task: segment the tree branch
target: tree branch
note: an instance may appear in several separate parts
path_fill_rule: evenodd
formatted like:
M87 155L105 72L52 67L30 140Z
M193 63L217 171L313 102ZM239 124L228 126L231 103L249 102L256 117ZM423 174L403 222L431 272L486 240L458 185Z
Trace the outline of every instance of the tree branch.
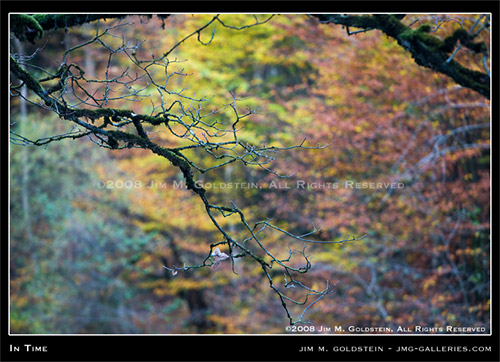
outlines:
M483 42L475 43L471 40L475 37L461 28L443 40L436 36L429 34L430 26L425 24L414 30L402 23L396 16L384 14L368 15L315 14L314 16L324 23L332 23L349 27L354 27L366 30L377 29L396 40L399 45L409 52L417 64L449 76L460 85L473 90L490 100L490 78L488 72L484 73L464 67L450 57L458 40L473 52L487 54L486 46Z
M305 139L298 145L287 147L264 146L260 147L238 140L236 125L256 112L250 109L240 114L236 105L238 98L232 94L233 101L224 107L232 109L235 120L224 127L220 121L209 122L204 119L217 112L213 111L206 115L202 114L201 108L185 107L178 99L167 107L161 98L161 107L162 111L155 115L136 114L130 110L103 107L110 98L93 96L84 87L87 83L118 84L128 88L128 83L120 82L119 77L102 80L92 80L84 77L84 71L77 65L64 62L56 72L43 79L37 79L21 66L26 64L21 56L10 56L10 71L21 81L22 85L11 85L12 96L20 96L20 89L26 87L42 100L41 104L31 103L55 113L61 118L81 126L85 130L31 141L14 132L12 141L23 144L42 145L67 138L75 138L87 135L99 146L114 149L135 147L148 150L166 159L182 172L187 188L199 196L212 223L219 232L222 238L210 244L209 252L199 265L163 266L175 275L180 271L208 267L215 267L225 259L229 259L235 274L234 259L248 257L258 264L281 301L291 324L302 323L306 311L322 298L333 292L333 286L328 286L323 290L313 290L292 277L292 273L300 275L309 271L312 265L305 251L289 250L288 257L280 258L267 248L261 236L266 227L297 241L305 243L342 243L358 239L354 238L338 241L317 241L304 238L315 233L318 229L304 235L295 235L273 225L266 221L257 223L251 228L243 212L232 201L230 206L212 205L207 198L205 189L194 181L193 169L203 173L239 160L246 166L250 165L259 167L281 177L267 165L275 159L275 154L280 151L299 148L310 149L319 149L323 146L311 147L305 146ZM148 137L148 128L163 126L175 137L190 142L189 146L170 148L161 146ZM225 217L236 213L249 237L238 241L218 222L215 210ZM204 168L197 165L181 152L194 148L203 149L216 160L229 159L213 166ZM300 287L306 295L303 301L291 299L275 281L273 267L281 269L290 280L283 288ZM305 309L298 320L293 319L286 302L304 306L312 297L316 298ZM155 83L152 75L146 69L152 65L160 66L157 60L139 62L134 56L131 60L136 64L146 64L142 68L155 85L167 93L166 87ZM306 264L298 267L291 264L294 255L301 256ZM81 46L86 46L103 39L110 28ZM75 93L75 85L87 95L93 102L82 99ZM57 85L46 89L41 83L59 79ZM73 94L80 102L72 105L64 94ZM126 48L122 46L116 49L106 47L110 53L125 52ZM218 245L227 245L229 249L228 255L219 251ZM163 64L166 73L169 62ZM81 104L94 107L79 108ZM126 131L121 127L132 126ZM171 92L183 98L179 92ZM204 100L190 99L199 103ZM174 113L174 106L180 108ZM213 138L223 138L219 142ZM137 81L138 76L129 82ZM116 99L125 99L124 95Z
M42 38L44 34L44 30L51 30L59 28L66 28L81 25L102 19L121 19L130 15L126 14L36 14L32 15L22 14L11 14L11 30L20 41L27 41L34 43L37 38ZM156 15L162 19L168 18L169 14ZM143 16L152 17L152 15L141 15Z

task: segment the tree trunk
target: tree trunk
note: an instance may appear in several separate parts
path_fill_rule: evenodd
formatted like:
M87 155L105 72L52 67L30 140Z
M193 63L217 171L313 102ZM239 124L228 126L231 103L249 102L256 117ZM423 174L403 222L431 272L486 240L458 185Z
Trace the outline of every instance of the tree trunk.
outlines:
M195 327L197 333L205 333L215 326L213 322L207 319L210 309L206 301L203 289L188 289L180 293L180 296L187 302L190 313L189 324ZM173 256L172 265L182 265L178 248L172 239L170 241ZM177 277L189 276L190 272L181 272L183 275L179 273Z
M33 236L30 207L29 202L29 174L28 151L27 147L23 147L21 151L22 153L22 166L21 189L21 193L23 216L23 222L27 239L32 246L33 244ZM18 132L22 135L26 135L27 117L28 114L27 109L27 104L26 100L27 96L27 87L21 87L20 92L21 96L19 99L20 103L19 108L19 115L17 118L17 122L19 122L20 131ZM17 53L20 55L24 53L24 48L22 44L18 39L14 39L14 43Z

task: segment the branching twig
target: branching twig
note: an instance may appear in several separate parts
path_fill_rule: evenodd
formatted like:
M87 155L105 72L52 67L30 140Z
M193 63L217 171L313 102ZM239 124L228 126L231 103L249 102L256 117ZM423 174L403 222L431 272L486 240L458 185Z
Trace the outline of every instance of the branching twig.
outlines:
M287 177L272 169L272 164L279 152L297 149L321 149L327 146L305 146L305 139L299 144L285 147L252 145L238 138L244 121L258 112L249 108L241 113L237 105L240 100L232 93L232 101L220 110L205 112L202 104L208 99L184 94L184 89L173 91L168 87L171 76L187 76L183 71L171 71L170 65L179 61L167 58L173 51L189 38L196 35L200 43L207 45L214 39L215 27L208 42L201 41L201 33L216 21L226 28L240 30L266 23L272 19L272 15L261 21L255 16L255 23L239 27L228 25L218 15L180 40L160 57L148 59L138 59L137 52L143 41L133 46L123 38L120 46L111 46L108 37L116 38L113 31L129 24L119 23L100 31L98 23L94 37L65 51L58 69L44 71L45 77L38 79L25 69L33 65L28 62L32 59L16 53L10 57L10 70L20 83L11 82L11 95L23 97L31 104L54 113L60 118L75 125L71 131L58 135L32 140L11 130L11 143L39 146L69 138L78 138L86 136L100 147L114 149L139 148L149 150L168 161L182 172L187 188L195 193L204 205L207 215L220 235L220 240L210 243L208 252L198 265L163 266L174 275L189 270L216 266L228 258L235 274L234 259L246 257L258 264L282 303L291 324L302 323L307 310L335 289L327 282L324 290L314 290L292 276L305 274L313 267L304 247L301 251L290 248L287 257L279 257L270 250L263 238L266 227L296 242L319 244L339 244L362 239L353 237L338 241L324 241L308 239L320 230L314 227L312 231L302 235L295 235L272 224L267 219L250 226L243 211L233 201L229 205L215 205L208 201L205 188L195 183L193 170L204 173L220 168L234 162L239 162L246 166L258 167L280 177ZM68 61L75 50L96 45L106 50L107 56L103 79L88 77L82 67ZM284 284L285 291L293 286L304 290L306 294L303 300L295 300L284 293L273 279L272 268L280 268L290 281ZM239 240L216 219L219 214L223 216L238 215L246 236ZM154 108L150 114L136 114L131 110L121 109L121 103L135 101L146 97L150 98ZM162 128L173 139L180 141L185 144L177 147L165 147L154 141L150 134ZM131 76L129 68L117 73L113 66L115 57L123 53L141 73ZM184 153L191 150L203 150L216 164L202 167ZM287 304L305 305L311 298L315 299L304 309L297 321L293 318ZM225 109L232 110L234 117L231 123L212 120ZM151 86L157 91L159 99L156 106L150 94L144 94ZM165 76L164 82L158 79L158 67ZM32 95L25 96L19 91L26 87ZM302 260L302 265L297 267L294 263L298 255ZM228 254L221 252L219 246L228 246ZM165 100L175 98L170 104ZM188 106L182 101L189 101Z

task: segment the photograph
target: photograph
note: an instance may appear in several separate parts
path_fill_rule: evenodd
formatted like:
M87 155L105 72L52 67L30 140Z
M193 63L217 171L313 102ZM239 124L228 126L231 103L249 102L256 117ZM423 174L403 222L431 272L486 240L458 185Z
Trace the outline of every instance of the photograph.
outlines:
M10 57L4 73L10 84L5 100L9 134L4 154L8 173L8 241L2 249L2 290L2 360L363 360L442 360L445 355L456 361L496 361L498 357L497 299L498 239L492 238L492 205L499 200L492 197L492 168L498 166L492 138L498 96L492 90L498 57L498 14L470 6L470 11L394 11L380 12L260 12L122 12L118 5L111 12L41 11L20 6L1 17L8 21L8 33L1 33Z

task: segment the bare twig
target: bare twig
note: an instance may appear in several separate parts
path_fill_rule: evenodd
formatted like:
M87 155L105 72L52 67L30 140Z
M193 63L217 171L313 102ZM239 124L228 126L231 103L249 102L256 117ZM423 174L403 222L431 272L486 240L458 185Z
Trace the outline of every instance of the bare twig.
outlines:
M263 237L265 229L272 230L293 241L308 244L339 244L362 239L351 237L338 241L325 241L309 239L320 230L314 226L312 231L301 235L296 235L271 224L268 219L250 226L243 211L233 202L228 205L214 205L207 199L206 190L194 181L193 170L204 173L223 167L234 162L239 162L246 166L257 167L280 177L290 177L290 175L281 175L271 167L279 152L298 149L322 149L327 146L305 146L305 139L298 144L284 147L256 145L243 141L238 137L244 122L257 112L249 107L241 113L238 105L241 100L231 92L232 101L219 110L206 111L203 105L207 98L184 94L185 89L171 91L169 80L174 76L188 76L183 70L173 71L171 65L180 61L168 58L172 52L188 39L196 35L199 42L205 45L210 44L215 35L215 26L207 43L201 40L201 33L216 22L229 29L240 30L266 23L272 19L273 15L260 20L255 16L254 23L238 27L226 24L216 15L202 26L184 37L159 57L148 59L138 59L137 52L144 42L127 42L122 35L122 44L113 46L119 37L112 32L130 25L120 22L101 31L98 23L93 38L64 51L59 69L44 70L45 78L36 79L25 67L39 67L29 62L33 58L18 54L11 55L10 62L11 73L19 80L18 84L11 83L11 96L24 98L31 104L54 113L61 119L74 124L72 130L62 134L31 140L11 130L11 143L39 146L69 138L75 139L86 136L100 147L114 149L139 148L149 150L168 161L182 172L187 188L195 193L204 205L207 215L220 235L220 240L210 243L208 252L198 264L178 266L162 266L175 276L182 271L216 266L229 260L235 273L234 259L246 257L259 265L282 304L291 324L304 322L304 314L316 303L334 291L334 286L327 282L324 290L314 290L292 276L307 273L312 267L309 256L305 252L305 247L301 250L289 249L287 257L279 257L269 249ZM105 61L104 78L89 77L80 65L68 62L73 52L95 46L105 50L107 55ZM290 280L285 289L292 286L304 290L305 294L304 300L294 300L283 292L274 280L271 272L272 268L279 268ZM234 237L232 231L222 226L216 217L221 216L238 215L247 236L241 239ZM148 98L152 104L151 114L136 114L132 110L122 109L123 102L135 102ZM182 145L175 147L165 147L155 142L150 135L160 129ZM191 150L203 150L215 164L203 167L185 154ZM305 305L310 299L314 299L304 310L297 320L293 318L286 303ZM130 67L117 72L114 59L120 54L131 62ZM215 118L224 110L232 110L233 120L227 124ZM24 96L19 90L28 88L30 95ZM297 267L294 263L298 256L302 261L302 265ZM227 254L219 250L221 246L228 246ZM148 91L152 88L157 94L156 99ZM130 69L136 69L140 73L131 74ZM164 79L159 79L158 74L164 74Z

